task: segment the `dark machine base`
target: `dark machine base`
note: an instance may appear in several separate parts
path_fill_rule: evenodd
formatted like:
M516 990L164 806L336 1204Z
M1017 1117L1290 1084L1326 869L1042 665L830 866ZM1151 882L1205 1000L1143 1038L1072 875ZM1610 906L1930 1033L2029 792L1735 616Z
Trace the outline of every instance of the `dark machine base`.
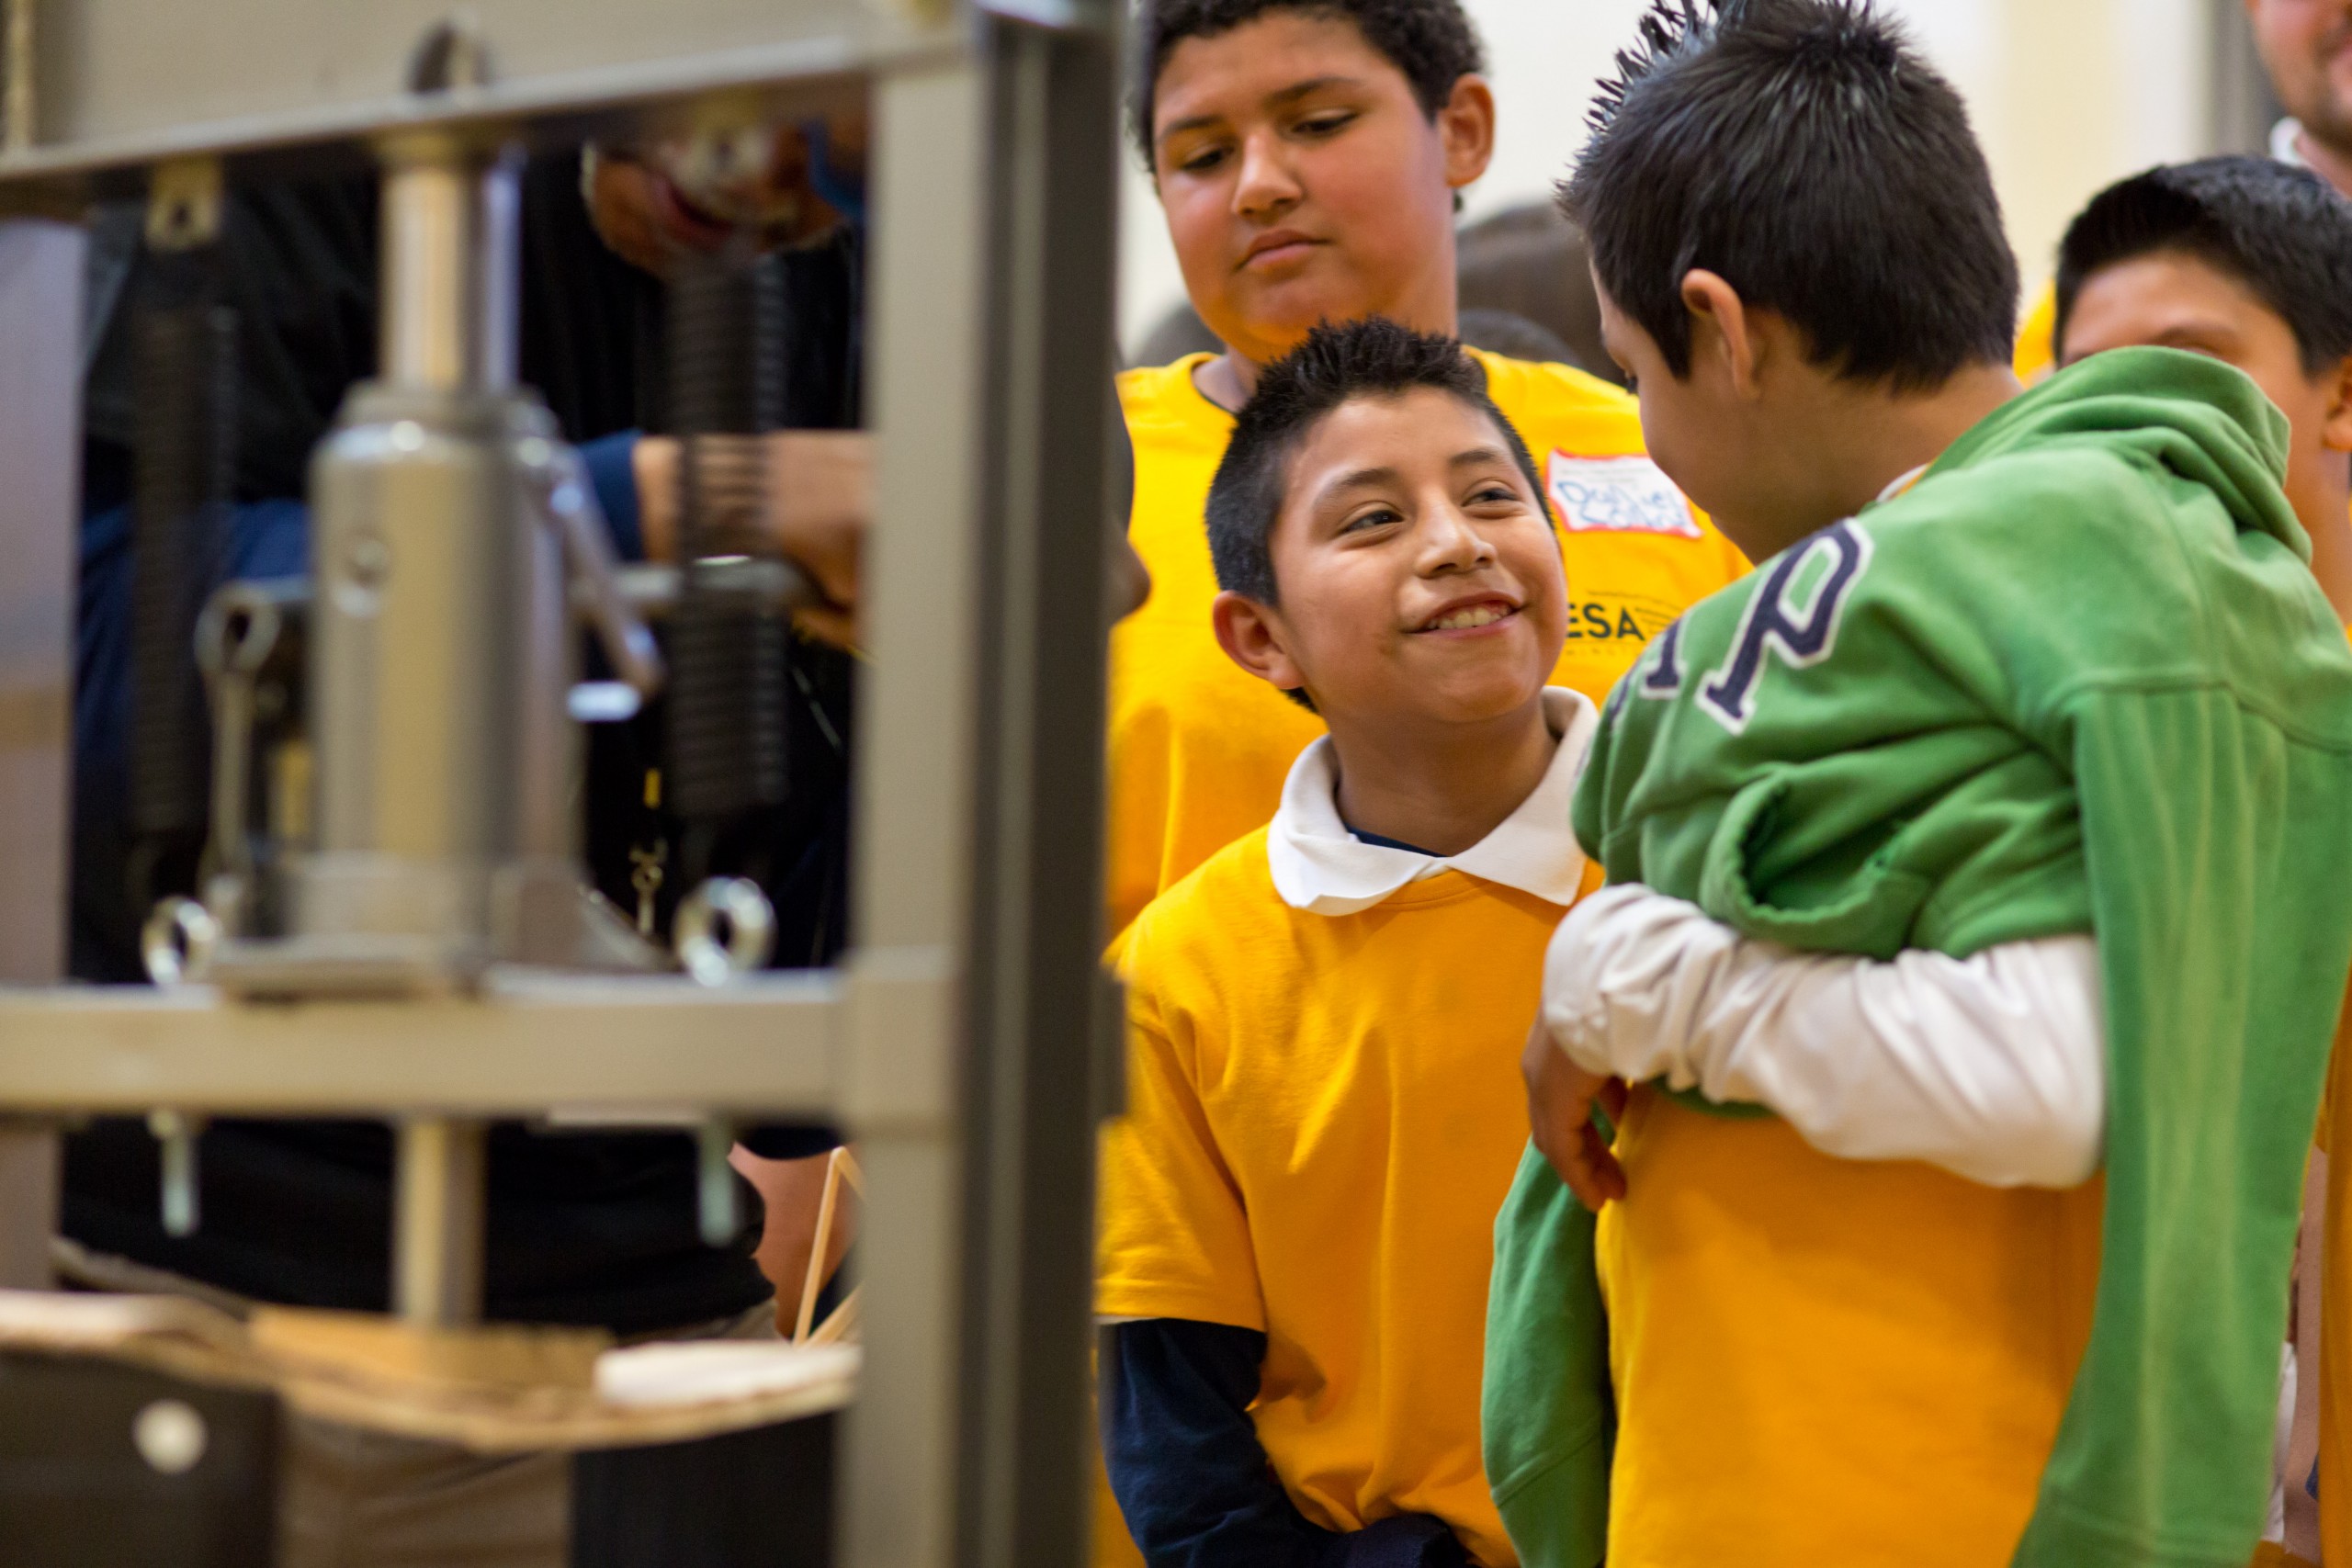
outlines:
M0 1352L0 1568L270 1568L276 1560L280 1406L276 1395L199 1384L103 1359ZM581 1451L571 1460L571 1568L829 1568L833 1560L833 1483L838 1416L828 1415L715 1437L646 1447ZM201 1452L189 1461L187 1434L201 1431ZM179 1444L155 1441L158 1421Z
M0 1356L0 1562L14 1568L266 1568L274 1560L279 1406L271 1393L213 1388L107 1361L10 1353ZM175 1467L187 1456L187 1433L201 1431L201 1452L179 1473L167 1473L143 1456L137 1438L144 1415L152 1450Z
M582 1451L573 1458L571 1568L829 1568L832 1561L832 1497L837 1416L828 1415L711 1438L643 1448Z

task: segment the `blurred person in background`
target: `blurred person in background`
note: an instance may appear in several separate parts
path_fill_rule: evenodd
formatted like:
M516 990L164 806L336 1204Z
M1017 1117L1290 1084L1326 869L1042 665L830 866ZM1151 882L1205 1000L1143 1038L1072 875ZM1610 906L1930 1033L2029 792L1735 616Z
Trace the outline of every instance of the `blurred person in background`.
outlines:
M2340 191L2352 196L2352 5L2344 0L2245 0L2256 47L2277 98L2288 113L2272 130L2269 152L2274 158L2309 167Z
M2244 0L2247 21L2273 95L2287 113L2270 129L2267 152L2274 160L2312 170L2339 192L2352 197L2352 0ZM2051 373L2055 365L2053 333L2056 300L2054 285L2045 286L2032 302L2020 327L2014 367L2029 384Z

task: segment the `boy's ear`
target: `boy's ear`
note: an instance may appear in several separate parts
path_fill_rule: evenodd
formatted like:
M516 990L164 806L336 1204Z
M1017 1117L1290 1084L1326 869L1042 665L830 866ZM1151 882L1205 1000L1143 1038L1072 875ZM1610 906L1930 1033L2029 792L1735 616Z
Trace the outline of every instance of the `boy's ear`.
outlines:
M2329 387L2326 410L2322 428L2322 443L2326 449L2340 453L2352 452L2352 355L2347 355L2328 373Z
M1754 321L1736 290L1721 276L1705 269L1693 269L1684 275L1680 288L1681 301L1690 317L1690 346L1693 367L1710 359L1716 360L1741 398L1754 398L1758 393L1766 345L1760 339Z
M1212 623L1219 646L1231 660L1244 671L1284 691L1301 689L1306 685L1304 675L1291 657L1287 646L1287 629L1276 609L1244 595L1227 591L1218 592L1212 604Z
M1496 107L1491 88L1482 76L1472 73L1456 78L1448 101L1438 109L1434 120L1445 151L1447 185L1457 191L1483 176L1494 153L1496 130Z

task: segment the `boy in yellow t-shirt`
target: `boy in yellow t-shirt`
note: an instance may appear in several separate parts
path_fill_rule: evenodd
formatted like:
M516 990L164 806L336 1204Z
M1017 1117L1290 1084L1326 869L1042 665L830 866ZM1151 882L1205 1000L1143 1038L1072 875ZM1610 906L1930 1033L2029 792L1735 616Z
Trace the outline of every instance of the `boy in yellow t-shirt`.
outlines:
M1152 171L1193 307L1227 348L1120 378L1137 468L1131 538L1154 579L1151 600L1114 632L1111 714L1110 930L1120 931L1152 897L1273 813L1285 770L1323 725L1236 670L1216 648L1208 622L1216 587L1203 520L1210 481L1261 367L1297 344L1315 323L1384 315L1422 331L1452 333L1455 326L1454 193L1479 177L1492 151L1495 112L1476 36L1457 0L1144 0L1134 135ZM1582 371L1479 354L1489 394L1538 461L1539 491L1561 530L1572 597L1555 682L1599 700L1644 644L1683 608L1746 570L1739 556L1646 460L1634 400Z
M1107 1319L1100 1420L1112 1479L1137 1542L1152 1564L1513 1563L1478 1458L1479 1366L1492 1217L1510 1181L1525 1126L1515 1064L1551 927L1595 877L1569 831L1566 806L1598 715L1584 695L1551 686L1572 604L1533 464L1455 344L1377 319L1317 333L1267 373L1239 422L1207 504L1220 654L1283 705L1310 703L1329 727L1292 766L1274 818L1213 855L1136 920L1122 953L1133 1024L1129 1112L1106 1139L1098 1310Z

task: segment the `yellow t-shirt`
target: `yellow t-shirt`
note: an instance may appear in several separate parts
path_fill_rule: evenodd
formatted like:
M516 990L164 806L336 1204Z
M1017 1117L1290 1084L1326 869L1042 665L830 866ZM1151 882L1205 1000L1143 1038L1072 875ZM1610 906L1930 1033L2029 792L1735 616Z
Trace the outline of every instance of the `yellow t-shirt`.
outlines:
M1484 1478L1479 1444L1480 1373L1493 1220L1509 1189L1528 1131L1518 1060L1540 990L1543 953L1563 908L1532 896L1447 870L1354 915L1327 916L1292 910L1274 890L1262 828L1230 845L1154 904L1130 931L1122 964L1130 987L1129 1111L1104 1136L1098 1313L1110 1317L1177 1317L1247 1327L1269 1336L1254 1422L1272 1465L1301 1511L1318 1527L1350 1531L1396 1512L1442 1517L1487 1568L1516 1562Z
M2005 1568L2027 1521L2088 1331L2098 1270L2101 1179L2067 1191L1982 1187L1923 1164L1839 1160L1815 1151L1781 1120L1711 1117L1643 1089L1635 1090L1619 1138L1629 1193L1601 1213L1598 1253L1621 1423L1611 1482L1609 1568Z
M1232 433L1232 417L1201 396L1192 378L1209 356L1198 354L1163 367L1125 372L1118 384L1136 460L1130 539L1153 578L1150 598L1113 632L1110 718L1109 931L1121 932L1148 902L1237 837L1272 819L1291 762L1324 728L1314 716L1232 664L1216 643L1209 610L1217 591L1204 524L1206 492ZM1567 367L1521 362L1475 350L1495 401L1530 447L1561 528L1571 612L1568 640L1551 683L1577 689L1599 705L1646 640L1689 605L1747 570L1739 552L1679 499L1645 457L1636 403L1622 390Z
M2055 282L2045 284L2037 295L2020 326L2013 353L2013 367L2019 379L2030 386L2052 373L2055 367L2054 339L2056 309Z

